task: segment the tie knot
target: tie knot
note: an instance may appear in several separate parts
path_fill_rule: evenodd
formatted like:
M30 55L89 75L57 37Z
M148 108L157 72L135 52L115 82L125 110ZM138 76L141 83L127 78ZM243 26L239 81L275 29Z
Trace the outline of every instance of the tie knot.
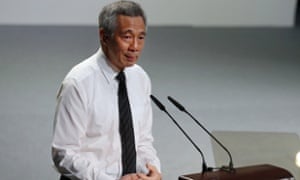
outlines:
M116 77L119 82L125 82L125 75L123 71L119 72L119 73Z

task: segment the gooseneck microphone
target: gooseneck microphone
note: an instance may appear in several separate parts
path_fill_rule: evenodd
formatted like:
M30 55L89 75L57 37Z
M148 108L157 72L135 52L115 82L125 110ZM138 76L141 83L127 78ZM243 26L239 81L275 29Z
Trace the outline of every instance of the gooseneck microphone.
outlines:
M153 102L157 105L160 110L166 113L169 117L181 131L185 136L192 144L201 155L202 159L202 173L204 173L208 171L212 171L214 169L210 167L207 167L207 166L204 155L202 151L200 149L189 136L177 122L166 109L165 107L155 96L151 95L150 96Z
M168 96L168 100L176 106L179 110L184 112L190 116L195 122L198 125L216 142L226 151L229 157L229 165L227 166L222 166L221 169L227 171L231 172L235 170L234 169L232 157L230 152L219 140L204 127L192 114L185 109L186 108L174 99L172 97Z

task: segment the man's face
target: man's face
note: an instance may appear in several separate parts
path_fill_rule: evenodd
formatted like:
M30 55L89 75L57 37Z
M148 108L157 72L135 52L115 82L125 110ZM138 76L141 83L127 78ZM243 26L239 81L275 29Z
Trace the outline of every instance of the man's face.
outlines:
M119 71L127 67L134 65L137 61L139 57L144 46L145 36L146 35L145 24L142 17L138 16L134 17L119 15L117 19L117 26L112 38L107 41L107 54L108 58L115 68L116 67Z

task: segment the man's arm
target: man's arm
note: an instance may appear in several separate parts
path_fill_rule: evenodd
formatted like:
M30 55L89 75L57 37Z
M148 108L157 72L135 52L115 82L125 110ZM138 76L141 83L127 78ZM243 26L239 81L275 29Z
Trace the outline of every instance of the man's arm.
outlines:
M100 179L113 180L113 178L106 175L100 167L95 166L91 161L81 156L79 152L80 150L82 137L84 137L87 124L87 109L84 96L75 82L69 81L64 83L59 92L57 98L57 104L55 116L55 120L53 133L52 152L52 157L55 165L58 171L68 177L73 177L76 179L84 179L91 180Z
M156 168L160 173L160 161L157 155L157 153L153 145L153 141L154 141L152 133L152 110L150 105L150 101L149 101L146 106L148 106L147 118L146 116L145 119L144 123L140 124L139 141L138 146L137 144L138 164L138 168L140 168L139 172L143 172L144 174L148 174L149 170L146 166L146 164L150 164L156 167Z
M142 166L147 170L141 171L145 174L149 174L149 170L146 166L146 164L150 164L153 166L155 166L159 173L160 171L161 173L160 166L160 161L157 155L157 153L153 145L154 137L153 139L152 130L153 118L151 102L150 96L151 94L151 82L149 77L145 72L144 81L145 93L143 108L144 108L143 112L144 112L143 118L139 126L140 126L139 137L139 141L137 149L137 152L139 156L138 159L138 165Z

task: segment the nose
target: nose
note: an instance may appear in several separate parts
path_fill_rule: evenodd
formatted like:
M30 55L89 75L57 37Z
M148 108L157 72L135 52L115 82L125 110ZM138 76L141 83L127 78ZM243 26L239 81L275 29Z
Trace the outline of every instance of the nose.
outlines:
M129 49L131 51L135 52L140 50L141 46L141 44L137 38L133 38L130 44Z

